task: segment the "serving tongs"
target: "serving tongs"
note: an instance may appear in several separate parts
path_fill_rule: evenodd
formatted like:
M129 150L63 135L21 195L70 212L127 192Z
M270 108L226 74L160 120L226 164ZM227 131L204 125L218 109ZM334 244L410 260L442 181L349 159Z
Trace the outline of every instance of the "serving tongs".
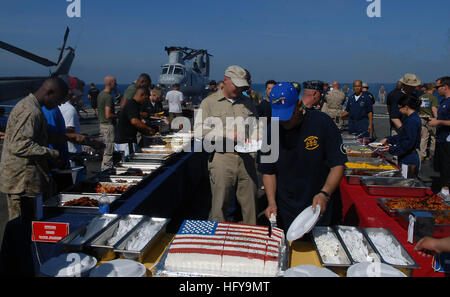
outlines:
M388 171L383 171L375 174L372 176L382 176L393 173L397 172L399 170L386 170Z

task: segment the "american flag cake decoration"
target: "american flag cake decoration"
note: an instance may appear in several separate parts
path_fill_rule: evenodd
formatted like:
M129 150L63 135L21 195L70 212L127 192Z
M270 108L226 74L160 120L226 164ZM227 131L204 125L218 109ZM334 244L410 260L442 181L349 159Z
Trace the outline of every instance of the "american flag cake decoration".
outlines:
M185 271L201 273L236 274L236 275L251 274L274 276L278 273L279 267L280 250L284 245L284 232L278 228L273 228L271 237L269 237L269 228L264 226L258 226L201 220L185 220L172 242L168 251L165 266L168 271Z

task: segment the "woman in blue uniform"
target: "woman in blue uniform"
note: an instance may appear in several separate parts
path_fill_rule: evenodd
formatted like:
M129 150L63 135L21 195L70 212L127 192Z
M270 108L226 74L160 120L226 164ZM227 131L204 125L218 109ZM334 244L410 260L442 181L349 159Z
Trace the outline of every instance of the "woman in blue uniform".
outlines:
M399 165L404 164L413 166L412 171L414 175L417 175L420 165L420 160L418 152L417 152L420 147L421 135L421 120L417 112L420 108L420 102L418 98L412 95L404 95L399 99L398 104L399 111L404 117L401 128L400 127L398 135L388 137L380 141L385 145L390 144L389 148L384 149L393 155L398 156Z

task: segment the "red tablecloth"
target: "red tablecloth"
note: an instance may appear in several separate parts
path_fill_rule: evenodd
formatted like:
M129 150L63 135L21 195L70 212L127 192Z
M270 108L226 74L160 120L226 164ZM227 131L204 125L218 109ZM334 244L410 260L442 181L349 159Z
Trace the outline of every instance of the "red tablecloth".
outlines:
M435 272L432 267L432 257L424 257L418 254L414 249L414 245L407 242L407 230L402 227L394 218L390 216L377 205L376 198L381 196L371 196L359 185L349 185L344 177L340 185L343 208L343 225L358 226L363 228L368 227L376 227L389 229L413 258L421 268L413 270L412 276L417 277L441 277L446 276L445 273Z

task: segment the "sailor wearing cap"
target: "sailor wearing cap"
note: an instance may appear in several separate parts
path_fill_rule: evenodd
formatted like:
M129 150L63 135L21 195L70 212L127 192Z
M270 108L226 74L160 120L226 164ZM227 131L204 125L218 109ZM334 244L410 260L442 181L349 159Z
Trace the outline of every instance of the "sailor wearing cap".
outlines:
M201 104L194 123L195 136L201 134L204 144L210 142L218 145L210 155L208 165L212 195L212 202L209 219L216 221L225 221L225 213L234 195L239 203L242 211L243 223L256 225L256 200L257 186L256 153L240 153L228 150L226 144L231 142L233 146L247 138L246 132L239 129L227 129L226 125L228 120L241 119L250 119L248 123L257 123L250 120L257 117L257 111L251 99L241 94L249 87L247 73L241 66L234 65L226 68L223 88L205 98ZM248 125L249 135L256 131L255 126ZM217 123L221 123L223 129L217 129Z
M362 92L362 83L360 80L356 80L353 85L353 89L354 93L349 99L345 111L341 115L341 121L344 117L349 116L348 131L351 134L359 135L361 137L373 137L373 106L371 99L367 95Z
M267 143L271 144L271 139L279 138L279 159L272 163L262 163L263 157L257 167L262 174L268 205L265 214L269 219L272 213L277 216L278 225L287 231L294 219L306 208L312 205L314 210L319 204L322 217L318 223L320 225L329 225L335 223L337 218L332 216L340 198L334 193L344 173L344 165L347 160L346 154L341 150L342 138L336 125L328 115L319 111L305 108L303 100L312 100L317 94L321 94L323 83L316 81L310 81L303 84L304 90L303 98L299 100L296 89L290 84L286 82L276 84L269 95L272 107L272 124L278 120L280 125L278 135L267 135ZM263 151L260 155L270 154Z

